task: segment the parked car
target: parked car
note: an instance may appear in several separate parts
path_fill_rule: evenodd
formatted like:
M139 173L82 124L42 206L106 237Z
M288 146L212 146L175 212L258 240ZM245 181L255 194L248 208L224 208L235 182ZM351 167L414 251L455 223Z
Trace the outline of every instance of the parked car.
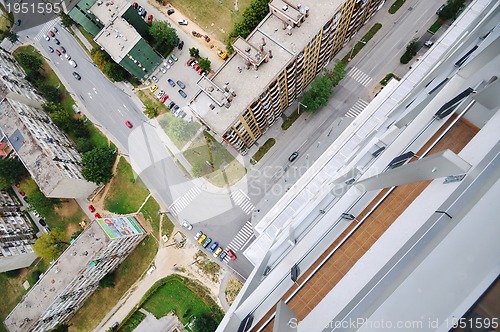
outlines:
M192 230L193 226L188 222L185 220L183 220L182 225L184 227L189 230Z
M182 81L178 80L176 81L178 82L176 82L178 86L182 89L185 89L186 87L184 83Z
M53 27L53 30L56 34L58 31L59 30L55 27Z
M136 8L136 11L138 7L138 3L137 2L133 2L133 5L132 5L135 10Z
M187 98L187 94L181 89L177 91L179 92L179 93L183 98Z
M188 21L184 19L183 20L179 20L178 23L180 25L188 25Z
M182 49L184 45L184 41L180 41L178 45L178 49L181 50L182 50Z
M50 37L46 35L43 35L43 36L46 41L50 41Z
M202 234L198 240L199 245L200 244L203 244L207 237L205 234Z
M19 193L23 198L25 196L25 192L23 191L19 191Z
M48 31L48 33L51 37L55 37L55 35L53 31Z
M436 12L436 15L439 15L446 6L445 4L444 4L440 6Z
M72 74L75 79L80 80L81 80L81 76L76 72L73 72Z
M220 257L218 257L220 261L223 261L227 254L225 251L222 251L219 256Z
M169 95L165 94L160 98L160 102L165 103L165 102L168 98L168 96Z
M430 48L431 47L433 46L433 42L430 40L426 41L424 44L425 46Z
M173 59L169 58L167 60L167 64L165 65L170 66L174 64L174 63ZM169 66L168 68L170 68Z
M60 41L56 38L54 38L54 41L56 45L60 45Z
M205 241L204 241L202 246L204 247L202 248L207 248L207 247L212 241L213 240L209 237L207 237Z
M160 90L157 95L158 98L160 99L165 93L165 91L164 90Z
M49 46L48 49L49 52L52 53L54 52L54 49L53 48Z
M179 106L175 104L171 110L174 114L175 113L179 110Z
M71 66L75 68L77 67L77 65L75 61L70 59L69 61L68 61Z
M156 270L156 267L157 266L153 265L148 269L147 274L150 275Z
M192 66L190 65L196 60L194 59L196 58L192 57L188 59L187 64L188 66Z
M95 213L94 216L96 218L102 218L100 214L99 213Z
M219 257L219 255L223 252L223 248L222 247L218 247L213 254L213 255L215 258Z
M21 24L21 20L19 19L17 20L16 20L15 24L16 26L20 26Z
M131 122L127 120L125 123L128 128L132 128L133 126Z
M218 242L214 242L214 244L213 242L209 249L209 250L212 254L218 246Z
M94 213L95 211L95 209L93 205L89 205L88 208L91 213Z
M175 87L175 83L172 79L168 79L167 82L173 87Z
M154 85L150 87L150 91L153 93L158 89L158 85Z
M150 14L147 19L148 24L149 23L152 23L153 19L153 15L151 14Z
M298 152L293 152L288 159L291 163L292 162L297 159L298 155L299 155Z
M39 224L44 227L47 226L46 221L45 223L44 219L39 219Z
M177 62L178 60L178 58L173 54L171 54L170 57L173 61Z
M111 330L117 330L117 329L119 326L119 322L115 322L111 327ZM136 4L138 3L133 3Z
M161 68L160 66L160 70L164 75L167 71L166 67L162 66Z
M167 12L167 13L169 16L173 14L175 11L174 9L169 9Z
M154 75L150 78L156 83L158 83L159 79L155 76Z
M200 239L200 238L203 234L203 233L202 231L198 231L195 235L194 238L196 241Z
M171 110L176 104L174 104L176 103L172 101L168 104L167 108Z
M231 259L232 260L236 260L237 257L236 256L232 250L233 249L229 249L227 252L227 253Z

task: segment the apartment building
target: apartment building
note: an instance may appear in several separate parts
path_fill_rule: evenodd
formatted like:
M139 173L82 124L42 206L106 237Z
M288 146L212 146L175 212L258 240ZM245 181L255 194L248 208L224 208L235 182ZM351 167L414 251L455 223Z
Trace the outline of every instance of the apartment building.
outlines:
M83 28L94 36L94 41L102 47L111 57L114 61L125 69L139 80L144 81L156 68L162 62L162 58L143 38L148 32L149 26L146 22L138 13L129 1L125 0L108 0L104 1L98 0L82 0L75 4L68 13L70 17L83 27Z
M96 189L96 185L85 180L81 173L81 157L74 145L62 131L51 121L49 117L39 106L45 101L24 78L25 74L9 53L0 50L0 129L4 138L23 163L41 190L47 197L64 198L86 198Z
M36 233L33 229L30 221L21 209L22 204L12 191L1 190L0 193L0 272L14 270L30 266L37 257L32 247L32 245L36 239Z
M500 3L492 0L474 0L400 81L392 80L264 217L254 226L258 238L242 253L255 264L255 268L216 331L265 331L284 332L404 330L449 331L455 323L470 331L480 326L473 322L485 322L484 329L495 329L499 325L487 323L498 320L500 313L498 309L500 262L500 233L498 197L500 193L500 81L500 24Z
M197 82L201 90L191 102L190 107L201 122L223 140L244 154L300 95L311 82L356 33L376 12L383 4L384 0L334 0L308 0L291 2L287 0L274 0L269 3L270 13L246 39L238 38L233 44L235 54L210 79L204 76Z
M8 331L47 331L70 318L82 304L97 288L101 279L120 264L145 236L144 232L135 218L128 216L113 218L105 218L94 220L49 268L42 277L30 290L3 322Z

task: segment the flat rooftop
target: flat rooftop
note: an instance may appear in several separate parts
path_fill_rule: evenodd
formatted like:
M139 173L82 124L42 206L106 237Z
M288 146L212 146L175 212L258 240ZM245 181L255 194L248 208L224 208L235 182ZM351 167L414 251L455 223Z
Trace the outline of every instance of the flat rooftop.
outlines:
M129 24L126 20L121 17L117 17L112 22L108 24L98 33L94 39L99 45L103 47L110 56L118 63L122 60L137 43L142 38L132 25Z
M90 7L90 11L100 20L103 25L107 25L116 18L121 16L127 9L132 4L126 0L98 0Z
M327 21L333 17L338 7L345 1L337 0L305 0L300 2L303 7L310 7L309 15L301 25L292 29L292 35L287 35L288 31L283 29L283 21L272 15L267 16L246 40L258 49L262 43L264 38L265 42L264 51L268 53L271 49L272 56L267 63L262 63L256 72L252 65L247 71L244 60L239 54L234 54L215 74L212 78L213 82L221 88L227 83L229 87L234 89L237 95L231 103L230 107L217 106L205 92L200 92L194 99L190 106L214 130L220 134L225 133L230 127L258 96L284 69L293 58L304 49L311 40L322 28ZM209 107L210 103L216 106L212 111Z

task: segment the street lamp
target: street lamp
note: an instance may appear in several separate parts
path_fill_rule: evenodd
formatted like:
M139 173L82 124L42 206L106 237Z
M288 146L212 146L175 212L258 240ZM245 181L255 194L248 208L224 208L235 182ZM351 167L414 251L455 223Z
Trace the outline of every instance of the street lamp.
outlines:
M351 61L352 59L352 55L355 48L357 44L357 42L353 47L351 51L349 56L348 61ZM365 44L366 46L366 41L361 40L358 42Z
M300 105L301 105L306 108L308 108L308 106L304 104L303 104L300 102L298 102L298 106L297 111L298 109L298 114L300 114Z

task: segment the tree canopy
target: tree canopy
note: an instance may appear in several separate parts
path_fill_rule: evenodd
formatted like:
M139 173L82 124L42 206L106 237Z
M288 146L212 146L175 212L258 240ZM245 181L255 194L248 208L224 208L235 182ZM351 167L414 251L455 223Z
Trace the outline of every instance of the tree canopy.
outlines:
M24 166L18 159L5 158L0 160L0 189L7 189L20 181L28 175L28 173Z
M50 232L44 234L37 239L34 244L33 248L37 255L49 261L57 259L70 244L67 239L66 234L60 229L54 229Z
M149 29L150 34L154 38L157 43L164 43L171 47L176 47L179 43L179 38L175 29L171 27L167 21L153 21Z
M29 72L37 71L42 68L43 62L40 56L34 54L26 53L19 53L18 60L21 66L25 68Z
M217 324L215 320L208 314L204 313L197 316L193 323L193 331L196 332L214 332L217 328Z
M109 182L113 176L112 172L112 168L114 164L116 157L116 149L112 148L96 148L83 154L82 159L83 166L82 170L82 174L85 179L91 182L98 184L105 184Z
M189 49L190 56L192 57L199 58L199 49L198 49L194 47L193 47Z
M208 72L210 71L211 61L207 58L200 58L198 61L198 65L206 72Z

